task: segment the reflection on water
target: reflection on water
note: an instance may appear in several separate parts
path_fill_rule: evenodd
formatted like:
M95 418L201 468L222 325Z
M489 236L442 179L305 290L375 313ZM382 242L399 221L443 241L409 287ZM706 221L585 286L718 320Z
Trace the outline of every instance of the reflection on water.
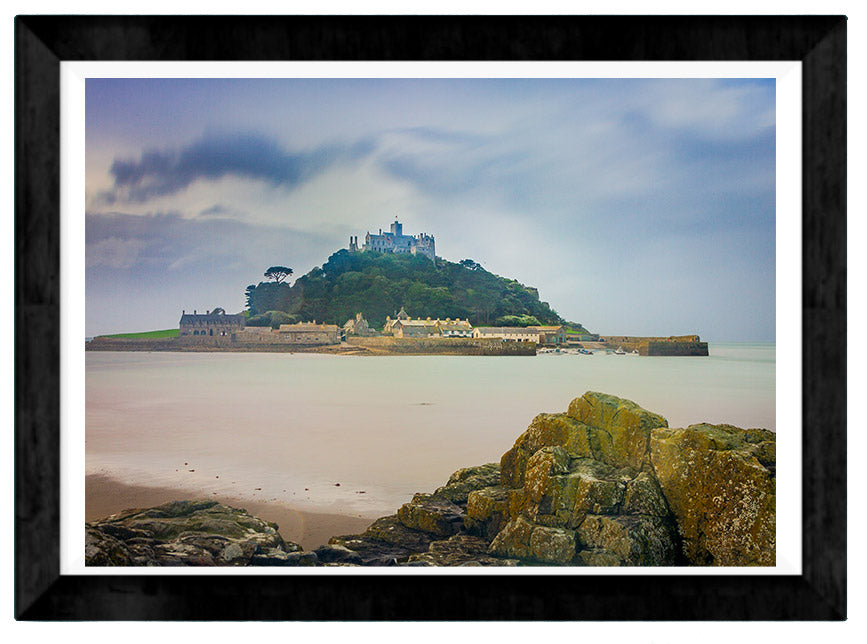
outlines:
M432 491L457 468L498 460L538 412L564 412L570 400L590 389L622 396L666 417L673 428L703 421L775 429L775 346L771 345L712 345L708 358L555 355L532 357L410 356L373 358L308 354L178 353L86 353L86 464L88 473L104 472L130 483L179 486L261 500L277 500L309 509L376 516L392 512L416 491Z

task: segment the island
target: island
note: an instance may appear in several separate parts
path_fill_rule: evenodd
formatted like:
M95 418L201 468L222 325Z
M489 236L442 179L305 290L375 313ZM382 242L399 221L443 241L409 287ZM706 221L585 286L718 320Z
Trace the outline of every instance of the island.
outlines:
M113 351L222 351L313 352L364 355L536 355L547 350L587 353L599 351L648 356L708 356L708 347L697 335L675 335L666 337L606 336L589 332L581 323L565 320L539 297L538 289L490 272L471 258L452 263L436 255L433 234L404 235L402 225L395 219L390 232L368 233L361 247L356 236L350 237L349 246L332 254L326 262L289 284L292 268L271 265L263 274L268 280L245 287L246 309L233 315L218 307L203 312L182 310L177 330L98 336L86 344L86 350Z

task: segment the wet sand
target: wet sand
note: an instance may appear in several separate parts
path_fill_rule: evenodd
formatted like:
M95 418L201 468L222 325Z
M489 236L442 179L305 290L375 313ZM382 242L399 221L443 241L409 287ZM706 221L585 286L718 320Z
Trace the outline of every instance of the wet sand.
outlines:
M309 551L328 542L331 536L360 533L372 523L372 519L330 514L303 512L281 503L245 500L213 493L209 495L165 487L151 487L127 485L108 477L99 475L86 475L85 480L85 521L93 521L127 509L153 507L173 500L211 499L232 507L245 509L251 514L265 520L277 523L282 538L300 544L304 550Z

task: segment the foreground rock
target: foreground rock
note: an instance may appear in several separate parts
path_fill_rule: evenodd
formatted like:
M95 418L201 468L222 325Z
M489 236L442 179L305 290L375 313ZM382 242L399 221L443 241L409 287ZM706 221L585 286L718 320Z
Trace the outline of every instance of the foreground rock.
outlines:
M150 510L131 510L87 526L87 561L89 565L476 566L673 566L678 565L773 566L775 562L775 433L759 429L742 429L726 425L695 425L682 429L670 429L666 420L628 400L589 391L571 402L566 413L538 415L499 462L458 470L435 492L417 494L393 515L377 519L361 534L337 536L311 554L280 538L276 526L214 502L173 503Z
M571 402L565 414L539 414L499 462L457 471L444 486L429 494L418 494L395 515L378 520L363 534L332 538L331 542L358 552L365 565L567 565L584 566L775 565L775 433L765 430L745 430L726 425L696 425L683 429L669 429L666 419L627 400L591 391Z
M146 510L128 510L85 526L85 564L91 566L254 566L263 565L292 566L315 565L317 561L314 553L303 553L297 544L284 541L278 532L278 526L249 515L246 511L229 507L213 501L177 501Z
M773 566L775 562L776 508L775 481L775 433L765 430L744 430L728 425L707 425L701 424L682 429L656 430L651 435L651 459L655 473L679 526L684 554L690 562L697 565L748 566Z

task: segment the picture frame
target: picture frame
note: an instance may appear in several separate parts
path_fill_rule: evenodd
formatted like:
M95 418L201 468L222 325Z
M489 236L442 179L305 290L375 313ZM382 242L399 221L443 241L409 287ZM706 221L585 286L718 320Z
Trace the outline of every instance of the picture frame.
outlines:
M834 16L18 16L15 26L15 614L19 620L840 620L846 619L846 17ZM648 575L624 577L599 574L575 579L568 575L536 576L352 576L352 584L337 576L60 575L60 488L60 62L76 60L613 60L797 60L803 64L803 272L802 276L803 452L803 575Z

